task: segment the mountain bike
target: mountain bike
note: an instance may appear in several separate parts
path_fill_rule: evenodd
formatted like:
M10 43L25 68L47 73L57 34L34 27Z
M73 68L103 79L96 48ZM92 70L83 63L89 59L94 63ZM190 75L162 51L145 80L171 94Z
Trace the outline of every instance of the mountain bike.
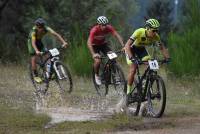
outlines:
M153 117L158 118L162 116L164 112L166 104L166 91L165 84L161 76L159 74L158 76L159 63L162 64L164 63L164 60L160 60L152 59L147 62L148 61L143 62L135 59L136 60L132 60L133 62L137 64L136 73L137 73L137 77L134 83L135 83L135 85L132 91L127 97L127 106L131 109L133 110L134 115L138 115L141 105L142 102L147 102L147 112L149 116ZM141 65L142 64L147 64L147 67L143 74L141 76L139 69L139 65Z
M35 89L35 94L38 99L42 99L42 97L46 95L51 81L55 81L57 84L60 90L60 94L62 98L68 93L71 93L73 89L73 87L72 78L68 68L60 61L60 51L58 51L64 49L61 47L57 47L59 48L54 48L46 51L40 56L37 57L36 62L38 76L42 79L42 82L39 83L34 80L34 76L31 67L31 63L29 69L30 78Z
M116 55L121 53L121 51L116 51L118 52L110 52L105 56L101 55L101 62L99 71L99 75L101 79L102 84L100 85L97 84L95 80L95 74L94 69L93 67L92 77L94 85L98 95L102 96L106 96L108 93L110 86L113 86L115 91L116 91L118 95L122 95L124 92L126 84L124 74L121 68L117 62L116 59L118 56Z

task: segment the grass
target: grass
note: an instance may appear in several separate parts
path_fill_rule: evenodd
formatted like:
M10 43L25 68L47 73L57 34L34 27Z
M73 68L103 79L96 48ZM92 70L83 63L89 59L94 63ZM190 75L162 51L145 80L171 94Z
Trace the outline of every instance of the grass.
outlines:
M123 114L115 114L106 119L99 120L95 121L67 121L56 125L46 129L43 127L50 121L50 117L44 114L36 113L33 109L33 105L34 101L32 95L33 88L27 76L26 68L25 67L9 65L5 66L0 65L1 72L0 73L0 97L1 95L0 104L0 113L1 117L0 124L0 133L7 133L12 134L17 133L22 134L26 133L31 134L38 134L71 133L95 134L111 132L130 130L146 129L146 125L149 126L145 122L145 118L138 117L134 117ZM163 77L166 83L167 91L167 106L165 112L164 119L169 118L176 118L192 116L198 116L200 112L200 102L198 98L200 94L198 90L199 88L198 78L190 81L186 79L177 79L171 76L167 76L163 69L160 73ZM72 93L69 101L71 104L76 106L75 102L79 102L77 106L84 105L83 98L95 98L96 94L90 79L85 79L77 77L74 77L74 81L75 85L73 93ZM160 122L159 123L159 119L148 128L170 128L174 127L173 121L169 121L164 123ZM124 67L125 72L127 72L127 66Z
M200 85L198 82L198 80L180 79L172 78L172 77L166 82L167 84L167 106L166 113L168 114L167 116L177 117L178 116L198 116L200 112L200 100L198 99L200 96L200 94L198 90L197 89Z
M50 119L47 115L43 114L36 114L29 110L18 108L13 109L13 108L5 106L6 105L0 105L0 113L1 117L0 124L0 133L25 133L31 130L32 132L36 131L41 130L40 131L44 129L44 125L48 122L50 121Z

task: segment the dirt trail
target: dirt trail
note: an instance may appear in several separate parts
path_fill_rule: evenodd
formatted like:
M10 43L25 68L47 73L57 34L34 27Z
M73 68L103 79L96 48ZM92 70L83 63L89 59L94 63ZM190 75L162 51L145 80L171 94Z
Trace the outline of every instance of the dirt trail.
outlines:
M172 83L172 85L168 85L167 90L168 88L167 95L169 96L167 99L167 108L165 112L165 116L160 119L154 119L144 118L142 123L131 126L123 126L117 129L107 133L112 134L112 133L121 134L200 134L200 126L199 107L200 101L192 96L193 94L191 88L187 83L183 85L179 83L177 85L176 81L170 81L164 80L168 83ZM51 125L57 123L65 121L75 121L96 120L108 117L116 112L116 104L120 101L114 98L115 94L113 94L111 90L109 97L105 98L101 98L97 96L92 83L91 84L91 80L87 80L78 78L73 78L77 81L74 86L74 90L69 97L66 106L59 106L53 103L52 106L38 109L37 112L42 112L46 113L52 117L51 122L45 127L51 127ZM0 75L0 94L7 100L15 106L19 106L28 107L33 106L33 98L32 94L34 89L33 88L26 73L21 67L0 67L1 70ZM50 102L57 103L54 100ZM51 99L57 99L56 97Z
M199 134L200 132L200 118L199 116L197 117L192 117L174 118L169 118L165 117L160 119L148 119L150 118L144 119L144 120L143 124L138 125L140 126L131 127L127 127L126 130L116 131L118 132L111 132L107 134ZM123 129L125 129L124 127Z

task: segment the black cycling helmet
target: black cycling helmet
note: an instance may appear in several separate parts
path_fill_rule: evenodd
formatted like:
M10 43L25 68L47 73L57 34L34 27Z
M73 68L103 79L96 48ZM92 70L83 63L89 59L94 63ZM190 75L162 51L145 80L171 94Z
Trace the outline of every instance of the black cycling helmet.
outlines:
M45 26L46 25L46 21L42 18L37 18L39 19L36 19L34 23L36 24L34 25L38 25Z

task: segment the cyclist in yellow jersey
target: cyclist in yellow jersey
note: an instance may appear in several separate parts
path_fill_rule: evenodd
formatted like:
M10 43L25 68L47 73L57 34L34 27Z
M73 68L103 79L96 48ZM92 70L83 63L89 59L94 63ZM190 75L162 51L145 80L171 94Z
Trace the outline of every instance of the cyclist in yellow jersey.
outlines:
M163 43L162 43L158 34L158 29L160 25L158 21L155 19L149 19L146 21L145 28L140 28L136 30L128 40L125 46L126 58L128 66L129 64L129 69L127 87L127 94L129 94L130 93L132 89L132 85L134 80L134 78L136 71L137 64L133 63L132 60L133 59L134 59L136 55L140 60L145 61L149 60L151 58L146 49L145 50L145 46L155 43L159 44L160 48L161 51L167 63L170 59L169 54Z
M28 43L28 47L29 53L31 56L31 66L34 77L34 80L39 83L39 82L43 81L37 76L36 65L36 58L37 56L42 54L43 51L44 53L44 46L41 40L42 40L43 36L47 34L51 34L55 36L61 42L64 47L67 47L68 43L57 33L52 29L50 27L46 26L46 21L42 18L38 18L35 22L35 26L34 26L29 34Z

